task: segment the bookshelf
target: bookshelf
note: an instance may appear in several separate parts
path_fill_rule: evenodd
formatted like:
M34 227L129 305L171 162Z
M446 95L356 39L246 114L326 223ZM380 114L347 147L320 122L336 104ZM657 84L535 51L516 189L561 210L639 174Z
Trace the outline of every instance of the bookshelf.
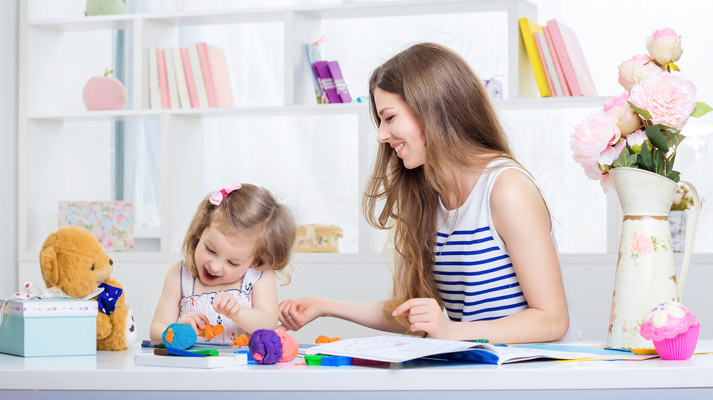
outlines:
M115 121L152 121L157 124L161 144L160 171L160 228L137 230L136 238L157 240L156 250L112 254L116 259L128 262L168 262L176 260L184 228L193 212L197 198L202 198L200 171L188 170L177 163L175 154L196 154L201 145L196 130L200 130L202 121L223 118L310 116L318 118L335 115L353 115L358 133L356 174L359 187L363 187L368 175L375 144L371 135L373 128L367 105L358 103L319 105L314 102L311 72L307 65L304 44L321 36L322 22L326 20L349 20L390 16L414 16L490 12L504 12L507 26L506 100L495 102L498 110L598 107L606 98L538 98L532 73L519 36L518 19L522 17L537 18L537 7L528 0L413 0L409 1L341 3L227 10L176 12L48 19L28 19L28 2L20 2L18 181L18 257L21 262L36 261L36 254L45 236L56 228L56 201L69 197L95 198L111 192L111 165L105 159L111 155L110 132ZM197 26L279 23L283 31L282 75L283 91L281 105L240 105L234 108L182 109L150 110L148 104L146 47L176 47L182 29ZM114 111L88 111L66 106L67 86L62 84L62 74L74 65L82 72L103 70L101 62L91 57L74 61L62 60L62 53L76 45L76 35L90 33L111 49L111 41L105 38L115 30L125 30L127 39L129 109ZM380 235L366 224L359 209L353 211L359 216L357 252L334 254L295 254L295 262L328 263L388 262L390 257L373 248L374 235ZM69 147L64 138L75 140L89 149L102 148L99 154L82 156L74 170L65 171L56 179L52 175L52 164L62 162L61 153ZM37 178L50 179L42 196L37 196ZM77 125L101 134L72 133ZM72 173L83 175L80 183L72 180ZM52 66L53 60L59 60L60 68ZM106 54L97 54L95 58L106 58Z

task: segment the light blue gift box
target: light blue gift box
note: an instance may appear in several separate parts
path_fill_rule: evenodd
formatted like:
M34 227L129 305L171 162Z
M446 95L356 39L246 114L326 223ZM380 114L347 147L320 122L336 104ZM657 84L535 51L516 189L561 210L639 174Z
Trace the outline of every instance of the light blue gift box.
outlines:
M8 301L8 307L4 306L5 299L0 299L1 310L5 310L0 329L0 352L27 357L52 356L96 355L96 331L97 301L71 299L34 299L28 300L12 299Z

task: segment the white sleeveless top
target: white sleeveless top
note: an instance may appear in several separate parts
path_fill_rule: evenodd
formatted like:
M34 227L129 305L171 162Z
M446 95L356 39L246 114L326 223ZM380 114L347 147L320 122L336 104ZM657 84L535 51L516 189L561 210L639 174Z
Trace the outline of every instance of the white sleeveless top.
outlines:
M528 309L528 304L523 294L505 245L496 231L492 220L490 206L490 194L494 183L499 174L506 169L517 169L535 181L528 173L518 166L505 160L494 160L483 173L463 205L457 209L457 221L455 210L446 210L441 202L437 221L438 228L434 270L434 277L449 318L454 321L477 321L497 319ZM556 247L553 229L550 235Z
M204 314L209 320L211 325L223 325L224 329L224 333L209 340L203 337L198 336L198 342L229 342L235 339L239 334L248 334L231 320L223 315L219 314L213 309L212 304L217 292L208 292L197 295L193 294L195 286L195 279L186 267L185 262L181 265L180 278L181 291L180 310L179 317L185 314L196 312ZM245 272L240 289L230 289L225 291L233 296L242 307L252 308L252 289L254 285L262 276L262 272L252 267Z

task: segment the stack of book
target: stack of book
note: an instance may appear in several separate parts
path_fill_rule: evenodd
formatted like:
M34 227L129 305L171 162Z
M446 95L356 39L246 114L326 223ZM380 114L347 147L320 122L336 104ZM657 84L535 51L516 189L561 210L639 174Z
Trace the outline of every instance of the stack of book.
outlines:
M345 82L338 62L336 61L322 61L316 44L307 44L306 47L308 59L313 73L313 80L315 87L315 92L318 104L337 103L350 103L352 100Z
M542 97L591 96L596 96L596 90L580 45L573 30L564 24L554 19L548 21L546 25L542 26L527 18L520 18L519 23L521 36L534 73L538 89Z
M234 107L234 102L228 67L225 53L223 49L203 43L190 44L187 48L148 48L149 101L151 109L182 108L225 108Z

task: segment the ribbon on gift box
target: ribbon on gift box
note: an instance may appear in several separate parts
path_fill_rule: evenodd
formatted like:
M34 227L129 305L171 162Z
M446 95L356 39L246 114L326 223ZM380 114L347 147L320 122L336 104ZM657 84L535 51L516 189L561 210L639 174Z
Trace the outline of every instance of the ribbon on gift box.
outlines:
M8 310L7 309L11 300L22 300L45 299L74 299L65 293L60 289L56 287L52 287L47 289L43 289L30 282L25 282L19 291L7 298L0 309L0 326L3 322L4 316L8 314ZM81 299L85 300L95 296L103 292L105 287L99 287L91 293Z

